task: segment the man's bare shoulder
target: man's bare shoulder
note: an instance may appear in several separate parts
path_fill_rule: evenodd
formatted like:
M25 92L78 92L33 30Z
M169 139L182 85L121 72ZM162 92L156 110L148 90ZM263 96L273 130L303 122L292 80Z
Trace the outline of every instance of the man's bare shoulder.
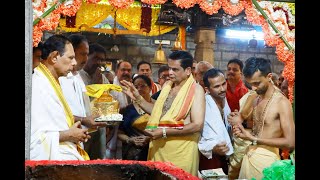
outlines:
M275 97L275 103L278 107L279 106L287 105L291 107L291 103L288 98L283 95L284 94L278 93L277 94Z
M204 94L204 90L203 90L202 86L197 83L196 84L196 85L195 89L196 87L195 92L196 96L198 93L203 94Z

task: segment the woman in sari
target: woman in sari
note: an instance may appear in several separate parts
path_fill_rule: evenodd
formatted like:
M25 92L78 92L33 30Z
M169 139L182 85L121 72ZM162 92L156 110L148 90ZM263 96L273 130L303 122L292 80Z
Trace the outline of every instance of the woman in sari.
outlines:
M124 110L123 117L123 121L119 127L118 138L123 142L122 151L122 155L123 159L128 160L147 160L148 149L150 138L142 133L145 128L150 116L150 115L145 113L139 106L137 102L133 102L133 103L127 106ZM150 92L152 85L151 81L149 77L144 75L139 75L133 78L133 83L136 89L138 89L139 93L146 101L151 102Z

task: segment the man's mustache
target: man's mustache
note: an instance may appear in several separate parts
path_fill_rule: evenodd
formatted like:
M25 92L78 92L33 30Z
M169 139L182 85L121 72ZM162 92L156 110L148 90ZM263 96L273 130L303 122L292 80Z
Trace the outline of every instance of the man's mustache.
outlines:
M125 76L127 78L131 78L129 74L125 74L121 76L124 78Z

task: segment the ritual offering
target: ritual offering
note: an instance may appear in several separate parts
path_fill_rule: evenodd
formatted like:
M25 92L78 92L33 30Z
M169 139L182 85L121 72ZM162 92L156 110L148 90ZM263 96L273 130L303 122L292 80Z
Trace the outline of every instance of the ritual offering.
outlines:
M123 118L122 114L119 114L120 107L119 103L120 102L113 98L113 97L110 93L110 91L115 90L120 92L123 90L120 86L112 84L94 84L86 86L88 96L94 97L96 98L92 100L91 105L91 109L93 117L98 116L95 119L96 122L107 122L108 125L114 126L120 124L120 123L123 119Z

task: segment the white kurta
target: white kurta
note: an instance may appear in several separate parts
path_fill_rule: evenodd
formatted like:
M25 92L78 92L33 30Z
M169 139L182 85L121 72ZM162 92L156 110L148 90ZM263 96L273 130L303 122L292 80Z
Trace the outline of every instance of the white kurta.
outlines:
M69 129L66 116L62 102L61 103L49 81L41 72L35 69L32 78L32 90L31 113L31 131L30 154L30 159L33 160L84 160L82 156L77 152L76 144L71 142L67 142L59 143L59 131L63 131Z
M74 75L70 72L66 77L63 76L58 78L64 95L73 114L74 115L80 117L86 117L90 115L90 101L89 96L85 94L86 90L85 85L79 74Z
M226 142L228 147L229 147L229 151L225 154L228 156L232 154L233 153L233 149L230 137L228 131L231 127L227 120L227 116L229 115L231 111L225 98L224 115L225 118L223 123L223 121L219 110L218 107L212 97L208 94L205 95L206 103L206 108L204 126L202 131L200 140L198 143L198 147L200 152L209 159L213 158L212 157L212 150L217 144L222 142Z

